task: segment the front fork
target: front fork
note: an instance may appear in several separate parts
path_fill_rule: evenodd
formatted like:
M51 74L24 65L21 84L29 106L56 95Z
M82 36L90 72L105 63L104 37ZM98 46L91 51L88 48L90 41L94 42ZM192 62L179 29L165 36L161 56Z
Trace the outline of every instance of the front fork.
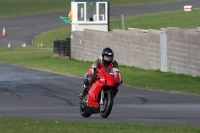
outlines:
M101 95L100 104L103 105L104 103L103 104L104 94L104 89L101 90Z

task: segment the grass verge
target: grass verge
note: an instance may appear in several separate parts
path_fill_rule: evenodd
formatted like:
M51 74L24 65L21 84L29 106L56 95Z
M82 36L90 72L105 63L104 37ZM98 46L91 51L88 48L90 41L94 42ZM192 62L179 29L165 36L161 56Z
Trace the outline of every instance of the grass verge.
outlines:
M66 12L66 17L71 8L71 0L33 0L35 1L27 0L0 0L0 9L1 15L0 13L0 18L12 17L21 16L33 15L38 14L42 14L60 12ZM141 0L123 0L123 2L120 0L111 0L111 6L128 6L142 4L151 4L168 2L172 2L185 1L183 0Z
M49 31L46 33L45 31L45 33L38 36L36 38L34 41L35 46L39 46L37 45L43 43L43 46L46 47L53 47L53 44L55 40L62 40L68 38L66 37L70 37L70 34L71 28L72 27L68 26L63 28L52 30L53 31Z
M199 20L200 16L200 10L198 9L193 9L193 11L192 12L178 11L169 12L150 14L137 16L129 17L125 17L125 25L126 29L128 28L132 28L149 29L157 29L171 27L178 27L191 28L195 27L195 28L200 26ZM111 20L111 26L110 24L111 29L116 29L116 28L120 29L121 27L120 22L122 21L119 19L113 19L115 20Z
M120 0L111 0L111 6L127 6L134 5L149 4L154 4L161 3L172 2L176 2L185 1L187 0L123 0L123 2Z
M59 122L55 121L39 120L21 119L15 118L1 118L0 121L0 129L1 133L30 133L81 133L132 133L182 133L199 133L200 131L200 127L184 127L164 126L151 126L143 125L116 123L104 123L76 122Z

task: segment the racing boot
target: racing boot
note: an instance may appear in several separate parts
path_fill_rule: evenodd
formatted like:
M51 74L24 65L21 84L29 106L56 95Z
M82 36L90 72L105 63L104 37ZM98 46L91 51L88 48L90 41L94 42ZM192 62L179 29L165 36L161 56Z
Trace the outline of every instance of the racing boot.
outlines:
M83 89L81 93L80 92L79 97L81 100L84 96L85 97L87 90L87 86L85 85L83 85Z

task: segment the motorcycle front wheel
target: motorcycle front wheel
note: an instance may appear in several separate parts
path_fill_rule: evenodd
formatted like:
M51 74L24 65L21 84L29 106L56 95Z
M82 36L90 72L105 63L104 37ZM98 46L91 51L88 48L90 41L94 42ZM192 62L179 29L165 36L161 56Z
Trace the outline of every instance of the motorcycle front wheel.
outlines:
M112 109L113 103L113 99L114 97L112 92L110 91L105 91L104 94L104 98L101 100L103 100L103 104L100 104L100 114L102 118L107 118L109 115Z

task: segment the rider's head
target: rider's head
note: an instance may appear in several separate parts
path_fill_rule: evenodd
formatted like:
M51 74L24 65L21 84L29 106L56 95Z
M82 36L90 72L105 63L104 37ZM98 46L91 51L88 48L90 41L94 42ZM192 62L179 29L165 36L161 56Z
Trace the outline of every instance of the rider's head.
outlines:
M112 50L113 49L111 49L107 47L103 49L102 54L102 58L103 62L107 64L112 62L113 60L114 54Z

